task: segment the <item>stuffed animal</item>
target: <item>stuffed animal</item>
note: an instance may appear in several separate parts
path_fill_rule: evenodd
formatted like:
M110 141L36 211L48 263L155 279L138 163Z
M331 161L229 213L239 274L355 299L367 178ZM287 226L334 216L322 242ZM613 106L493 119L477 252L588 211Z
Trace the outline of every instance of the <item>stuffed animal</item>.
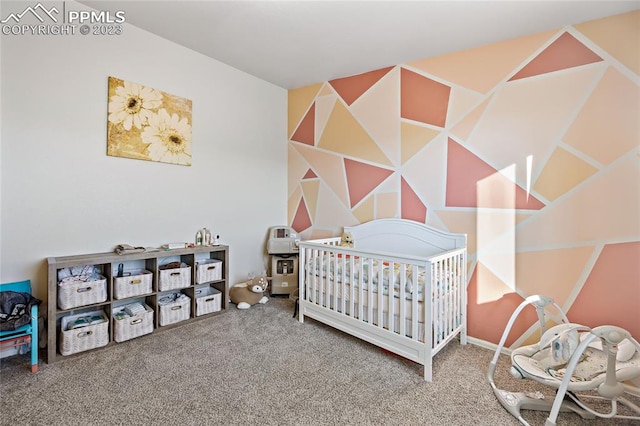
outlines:
M268 302L268 298L263 294L267 291L268 281L264 276L262 277L257 277L250 281L232 286L229 293L231 302L237 305L237 309L248 309L256 303L264 304Z
M342 235L341 240L339 244L339 246L344 247L348 247L352 248L354 247L354 243L352 234L348 232L344 232Z

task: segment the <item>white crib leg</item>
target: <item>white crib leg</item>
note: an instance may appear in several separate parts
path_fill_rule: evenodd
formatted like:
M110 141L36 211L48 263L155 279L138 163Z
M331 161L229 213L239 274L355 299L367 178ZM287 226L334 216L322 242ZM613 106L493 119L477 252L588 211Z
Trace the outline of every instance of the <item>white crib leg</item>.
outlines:
M432 365L431 358L427 358L430 356L428 355L427 354L424 364L424 380L427 382L432 382Z

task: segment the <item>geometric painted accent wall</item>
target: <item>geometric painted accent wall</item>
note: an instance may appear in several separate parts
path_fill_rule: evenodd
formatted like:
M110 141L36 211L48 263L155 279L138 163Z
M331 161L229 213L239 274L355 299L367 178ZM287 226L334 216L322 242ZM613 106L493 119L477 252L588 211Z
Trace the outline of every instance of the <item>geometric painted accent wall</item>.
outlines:
M638 41L631 37L640 25L640 10L565 28L341 78L289 91L289 222L304 239L342 234L342 227L386 217L402 217L469 236L469 335L495 344L509 316L522 299L537 292L551 296L568 312L570 319L592 326L608 322L627 328L639 340L640 326L640 172L640 87ZM527 314L508 343L514 347L530 338L534 316Z

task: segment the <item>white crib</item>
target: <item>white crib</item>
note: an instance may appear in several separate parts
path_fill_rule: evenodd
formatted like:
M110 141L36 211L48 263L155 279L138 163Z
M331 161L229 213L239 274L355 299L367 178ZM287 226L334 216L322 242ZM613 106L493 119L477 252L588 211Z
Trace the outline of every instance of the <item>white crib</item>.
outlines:
M466 344L466 235L444 232L418 222L400 219L380 219L352 227L345 227L343 231L351 233L355 244L353 248L339 246L340 237L300 242L299 295L299 322L307 316L425 366L424 379L432 382L432 358L450 341L459 335L461 344Z

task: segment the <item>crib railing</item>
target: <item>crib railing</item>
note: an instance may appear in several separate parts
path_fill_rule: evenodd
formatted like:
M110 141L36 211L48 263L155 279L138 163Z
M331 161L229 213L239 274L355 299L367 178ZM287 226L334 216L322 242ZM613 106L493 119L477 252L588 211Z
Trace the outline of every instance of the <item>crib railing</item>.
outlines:
M436 352L453 338L457 333L461 331L461 343L466 345L466 307L467 303L466 294L467 277L466 272L466 248L449 251L429 258L430 271L429 278L432 282L431 287L433 291L431 315L432 333L432 341L433 347Z
M300 272L304 285L300 286L299 293L300 299L364 323L428 345L436 352L461 330L466 344L466 331L464 327L466 314L466 249L458 249L427 257L402 257L393 255L359 251L339 246L339 237L300 243Z

